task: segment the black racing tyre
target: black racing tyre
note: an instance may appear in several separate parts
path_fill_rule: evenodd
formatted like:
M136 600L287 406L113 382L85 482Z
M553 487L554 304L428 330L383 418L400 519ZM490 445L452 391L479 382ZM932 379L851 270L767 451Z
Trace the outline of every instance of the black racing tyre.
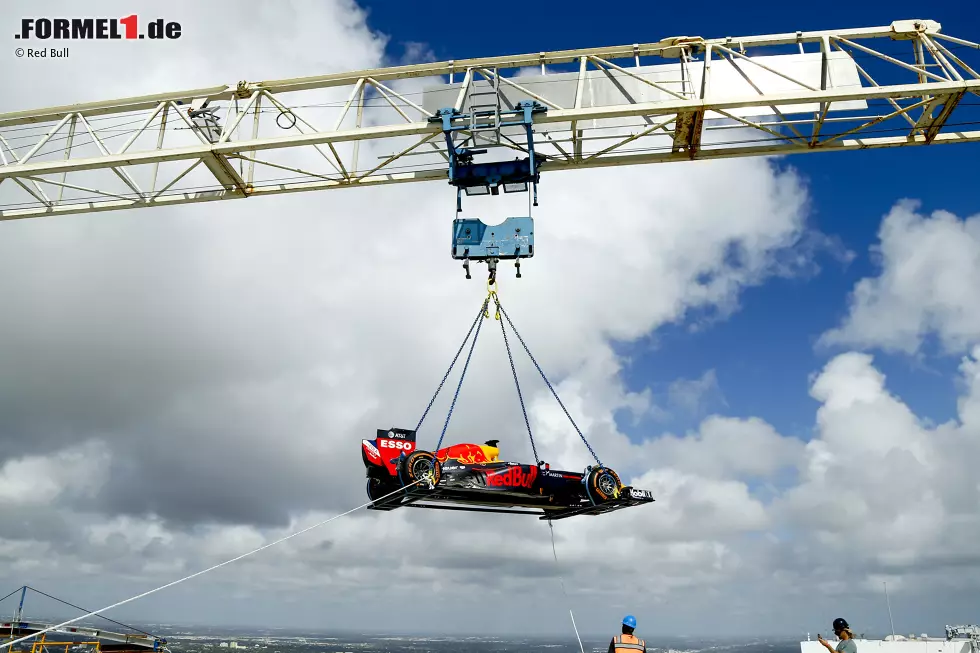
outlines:
M416 487L428 488L430 482L433 487L438 485L441 475L441 467L434 454L423 450L416 450L400 461L399 476L404 487L420 481Z
M384 479L373 476L368 476L366 489L368 497L372 501L377 501L383 497L385 497L400 489L400 485L397 481ZM390 498L396 498L393 496Z
M596 503L608 501L615 498L618 498L623 487L619 477L613 469L602 467L596 467L589 472L586 484L590 496Z

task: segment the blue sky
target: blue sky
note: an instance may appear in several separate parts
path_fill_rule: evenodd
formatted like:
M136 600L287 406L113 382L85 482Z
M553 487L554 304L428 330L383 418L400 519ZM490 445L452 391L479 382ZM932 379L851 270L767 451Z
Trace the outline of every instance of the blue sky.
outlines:
M727 406L716 400L703 408L734 416L763 416L784 434L808 438L817 405L807 394L807 378L840 350L815 350L815 342L823 332L838 325L846 314L848 294L859 279L877 274L869 253L883 217L899 198L920 199L924 213L944 208L963 218L978 210L973 193L966 190L974 183L976 147L957 145L794 156L782 161L802 174L811 196L810 226L841 241L856 257L847 264L826 254L819 256L820 274L808 279L772 279L743 293L738 312L701 333L690 333L687 323L658 330L656 348L643 341L621 348L633 361L625 377L635 390L649 385L658 393L679 378L696 379L712 368ZM654 3L635 3L609 12L592 3L526 3L517 11L488 16L481 21L437 17L441 10L411 3L368 2L368 24L390 36L388 54L397 58L420 42L439 60L652 41L675 35L726 36L887 25L898 19L923 18L939 21L947 33L977 39L978 11L967 3L838 3L839 10L815 12L803 5L747 11L744 5L714 5L710 11L676 11ZM940 422L955 416L955 392L953 376L959 357L943 357L931 346L924 362L875 350L876 365L887 375L889 387L920 415ZM661 423L660 428L683 430L696 426L696 420L680 418ZM641 438L647 425L633 429L625 418L620 427Z

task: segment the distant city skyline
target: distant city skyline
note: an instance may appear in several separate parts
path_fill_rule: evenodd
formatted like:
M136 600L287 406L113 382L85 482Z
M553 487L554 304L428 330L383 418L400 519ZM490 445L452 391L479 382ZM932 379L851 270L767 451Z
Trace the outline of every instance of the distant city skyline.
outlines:
M276 626L269 624L261 625L242 623L176 622L138 621L122 622L131 629L150 633L156 636L184 632L196 638L207 637L216 639L231 640L237 637L244 640L265 637L291 638L308 636L312 637L330 635L367 635L376 636L384 634L415 636L434 636L442 634L435 629L415 628L396 629L344 628L325 626ZM815 630L796 634L778 631L768 632L762 631L750 635L742 633L707 635L697 632L656 632L653 637L682 640L697 639L704 641L733 640L748 642L764 639L795 642L805 640L808 634L814 641L820 632L825 638L835 639L828 626L820 630L818 623ZM25 620L53 625L80 615L66 613L30 614L25 612ZM127 632L126 628L117 624L105 622L95 616L72 624L78 626L100 627L107 631ZM559 630L532 636L522 632L503 632L508 636L516 637L565 638L570 637L574 639L574 632L569 621L567 632ZM896 633L902 636L927 634L931 637L943 637L945 623L927 631L896 628ZM891 634L890 628L883 631L875 629L856 629L855 634L873 639L881 639ZM598 631L590 632L580 629L580 635L587 639L602 639L606 634ZM5 601L0 603L0 622L11 619L13 612L6 611Z

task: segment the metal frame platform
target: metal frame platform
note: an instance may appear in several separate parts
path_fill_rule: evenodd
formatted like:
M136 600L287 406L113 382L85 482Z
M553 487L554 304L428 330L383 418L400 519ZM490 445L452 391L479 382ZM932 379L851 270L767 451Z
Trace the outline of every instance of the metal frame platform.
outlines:
M367 510L389 511L405 507L454 511L536 515L541 520L557 520L580 515L599 515L627 508L655 502L651 492L626 486L623 489L621 497L598 504L593 504L585 499L579 506L559 506L551 507L544 501L535 502L531 501L522 502L519 498L511 496L502 496L496 497L489 495L477 498L471 493L446 490L408 489L383 501L373 503Z

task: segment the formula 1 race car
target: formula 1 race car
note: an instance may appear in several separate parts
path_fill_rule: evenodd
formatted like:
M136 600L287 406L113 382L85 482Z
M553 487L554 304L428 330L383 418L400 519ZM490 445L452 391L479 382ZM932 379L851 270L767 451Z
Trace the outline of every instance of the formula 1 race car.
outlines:
M595 515L655 501L649 491L623 486L616 472L606 467L589 467L582 473L552 470L547 463L528 464L500 461L497 439L481 445L464 443L440 449L434 453L416 448L416 431L392 428L378 431L375 440L362 440L362 458L366 469L368 497L374 502L369 509L388 511L405 506L454 510L532 514L551 520L585 514Z

